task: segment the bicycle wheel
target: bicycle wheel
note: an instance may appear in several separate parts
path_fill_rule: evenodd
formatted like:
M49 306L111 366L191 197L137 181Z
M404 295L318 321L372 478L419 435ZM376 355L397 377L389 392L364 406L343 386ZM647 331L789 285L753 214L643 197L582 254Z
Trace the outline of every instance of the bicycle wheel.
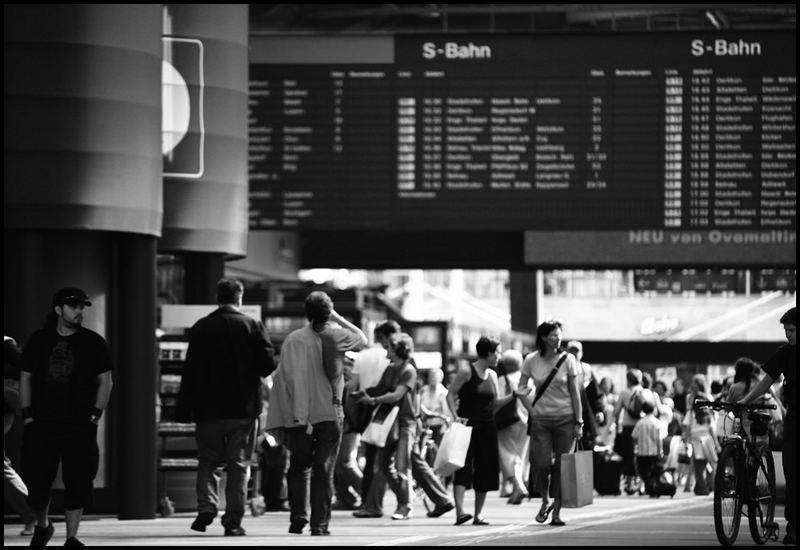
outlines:
M757 469L754 476L754 484L751 489L752 493L749 500L748 513L750 531L754 542L758 544L764 544L771 539L777 539L777 526L774 521L775 499L775 468L771 451L765 448L760 448L757 465Z
M739 458L739 449L734 445L725 445L720 453L714 483L714 519L716 535L720 543L725 546L729 546L734 543L738 535L743 503L742 493L744 478L742 465Z

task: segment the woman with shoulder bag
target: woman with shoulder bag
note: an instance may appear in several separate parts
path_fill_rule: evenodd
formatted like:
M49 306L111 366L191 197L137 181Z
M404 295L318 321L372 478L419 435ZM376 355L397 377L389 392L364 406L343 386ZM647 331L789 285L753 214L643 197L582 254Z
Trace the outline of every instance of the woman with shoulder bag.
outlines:
M544 523L552 511L553 515L550 525L561 526L566 524L560 518L561 500L560 481L561 455L572 451L575 441L583 436L583 423L579 384L581 373L575 356L561 349L562 330L560 322L552 321L541 323L537 329L536 344L537 350L526 357L523 365L519 388L516 393L522 397L530 416L530 449L532 490L542 495L542 505L535 518L537 522ZM528 391L526 387L528 379L533 379L537 391L532 402L528 401ZM548 499L553 496L553 503Z

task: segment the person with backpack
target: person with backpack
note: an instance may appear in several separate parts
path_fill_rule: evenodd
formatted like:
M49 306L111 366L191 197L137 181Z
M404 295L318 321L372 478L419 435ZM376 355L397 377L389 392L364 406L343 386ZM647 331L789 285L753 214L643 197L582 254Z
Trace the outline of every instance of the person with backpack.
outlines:
M634 427L641 415L641 405L643 401L641 394L643 389L641 385L642 379L642 372L638 369L629 369L626 374L627 387L622 390L618 399L615 403L613 417L620 420L620 412L622 416L620 422L621 428L616 437L613 450L623 458L624 491L630 495L638 491L638 484L632 435Z

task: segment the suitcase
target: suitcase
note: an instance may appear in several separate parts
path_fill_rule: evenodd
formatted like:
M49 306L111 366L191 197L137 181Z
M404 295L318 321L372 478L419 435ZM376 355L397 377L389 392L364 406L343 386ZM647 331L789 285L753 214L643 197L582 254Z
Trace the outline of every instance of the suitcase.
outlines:
M620 487L622 475L623 459L618 453L612 451L594 452L594 489L601 495L621 495Z
M661 462L654 467L651 478L648 484L647 493L656 496L667 496L674 497L677 490L677 476L674 468L666 468Z

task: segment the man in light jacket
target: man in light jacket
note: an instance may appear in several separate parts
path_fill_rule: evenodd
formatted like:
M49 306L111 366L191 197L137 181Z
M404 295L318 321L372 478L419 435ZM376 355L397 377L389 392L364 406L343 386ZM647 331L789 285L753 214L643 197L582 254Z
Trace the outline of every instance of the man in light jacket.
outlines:
M342 392L344 388L342 355L346 351L357 351L367 345L367 338L359 328L339 315L333 308L333 302L325 292L315 291L306 298L305 307L308 325L289 334L281 347L280 364L275 375L267 421L267 429L279 434L290 453L290 465L287 477L291 512L289 533L301 534L309 519L307 507L307 481L310 475L311 505L311 535L320 536L331 534L328 529L331 513L334 467L340 443L344 416L342 408Z

